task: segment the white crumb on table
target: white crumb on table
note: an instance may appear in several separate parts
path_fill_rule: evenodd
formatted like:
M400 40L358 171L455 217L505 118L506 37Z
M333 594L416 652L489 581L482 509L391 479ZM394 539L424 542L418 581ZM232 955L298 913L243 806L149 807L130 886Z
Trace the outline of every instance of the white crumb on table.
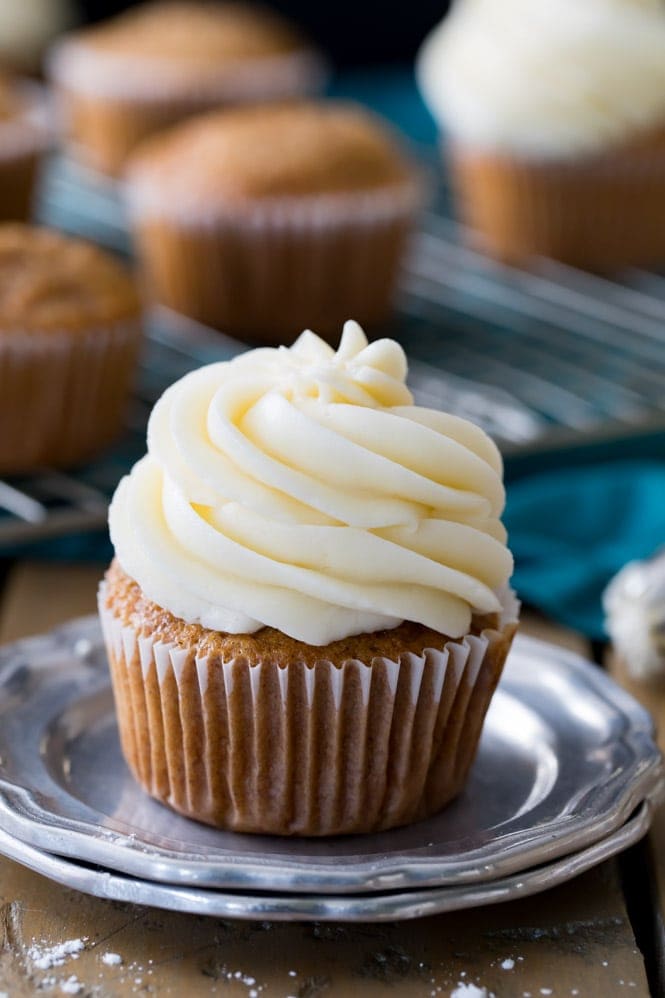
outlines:
M78 958L78 954L85 949L85 943L89 937L83 937L65 941L54 946L47 946L41 945L33 940L31 945L27 952L28 957L32 960L37 969L45 970L61 966L70 958Z
M480 987L472 983L460 982L453 990L450 995L450 998L489 998L487 989L484 987Z
M106 952L101 956L102 963L108 966L119 966L123 964L123 959L121 955L117 953L113 952Z
M79 995L83 990L84 986L75 975L72 975L68 978L60 983L60 991L65 994L72 995Z

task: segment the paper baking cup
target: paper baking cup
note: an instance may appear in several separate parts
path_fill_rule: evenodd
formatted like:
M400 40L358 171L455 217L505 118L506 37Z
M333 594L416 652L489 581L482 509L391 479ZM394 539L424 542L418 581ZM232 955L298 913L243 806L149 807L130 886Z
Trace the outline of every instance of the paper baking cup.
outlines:
M122 750L135 778L149 794L186 816L231 830L286 835L325 835L375 831L408 823L435 813L460 792L474 758L487 708L499 679L516 626L515 605L499 630L448 642L444 651L427 650L421 657L406 652L399 660L347 661L337 667L324 659L312 666L266 663L250 666L243 658L224 662L137 632L105 608L105 583L100 589L100 613L112 676Z
M604 272L628 266L649 266L665 262L665 131L609 153L564 161L532 160L495 156L457 147L450 156L460 215L481 248L499 259L520 264L538 256L553 258L575 266Z
M144 61L117 53L104 55L76 41L65 41L54 47L48 62L48 72L57 92L60 116L75 153L94 168L113 175L119 175L129 154L143 139L192 115L228 105L290 99L314 95L322 90L327 76L325 61L313 50L305 48L288 53L252 60L230 67L217 66L206 70L196 65L187 73L181 65L147 65Z
M118 434L135 366L140 340L140 327L137 319L82 331L0 331L0 473L18 473L40 466L62 467L79 463L107 444Z
M130 214L149 293L160 303L208 325L257 343L290 342L299 330L311 328L324 337L336 337L341 324L351 316L365 326L380 323L389 316L399 268L420 196L417 186L409 183L369 193L256 200L253 204L203 205L177 198L166 204L164 195L143 182L130 182L127 191Z

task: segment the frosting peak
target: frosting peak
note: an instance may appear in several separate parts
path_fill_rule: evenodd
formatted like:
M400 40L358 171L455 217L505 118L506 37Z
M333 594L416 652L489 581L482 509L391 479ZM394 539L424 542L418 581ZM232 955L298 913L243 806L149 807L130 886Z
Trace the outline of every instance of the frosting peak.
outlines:
M148 454L119 485L110 512L111 534L120 563L150 599L189 622L220 631L247 633L268 625L309 644L321 645L353 634L394 627L407 618L457 638L467 631L473 610L484 613L500 609L496 593L513 569L499 517L504 503L501 460L494 445L480 429L459 418L414 406L405 382L408 365L400 345L385 339L370 344L356 322L347 323L337 352L308 331L291 347L257 349L227 362L202 367L170 387L155 406L148 428Z
M412 395L404 383L408 371L404 351L395 341L384 339L369 344L359 324L353 321L347 321L337 351L309 330L302 333L291 348L279 347L275 361L277 370L281 365L286 379L282 387L285 394L293 397L314 398L327 403L349 403L370 407L412 404ZM267 349L266 363L271 364L273 351ZM252 357L258 360L258 354L265 351L255 351Z

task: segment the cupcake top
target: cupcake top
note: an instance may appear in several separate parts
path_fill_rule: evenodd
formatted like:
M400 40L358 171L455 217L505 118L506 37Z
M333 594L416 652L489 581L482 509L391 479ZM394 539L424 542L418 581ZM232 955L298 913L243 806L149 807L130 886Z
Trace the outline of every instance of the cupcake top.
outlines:
M154 199L163 199L168 203L225 201L239 204L260 199L370 192L411 185L409 170L392 135L378 118L356 106L337 102L321 103L300 102L291 104L242 108L204 115L147 141L131 161L128 174L138 208Z
M234 79L239 85L238 97L260 85L262 80L252 81L252 74L268 65L278 67L282 58L300 55L311 60L311 69L321 70L320 60L292 26L270 10L252 4L170 0L143 4L101 24L74 33L56 46L52 54L51 67L55 77L80 89L116 92L147 89L163 96L163 88L174 84L200 88L223 86L218 96L233 96Z
M224 633L249 634L269 626L299 641L317 646L413 621L456 639L469 631L472 615L500 612L499 594L513 568L500 518L504 503L501 458L484 431L460 418L415 406L406 384L406 359L400 345L387 339L369 343L357 323L348 322L337 352L308 331L291 348L261 349L197 370L170 387L154 408L148 428L148 454L119 485L110 509L110 530L119 563L149 599L183 621Z
M83 328L136 316L141 308L134 282L126 270L110 256L90 244L44 229L17 224L0 225L0 330L25 332Z
M421 89L432 111L455 139L488 151L551 157L598 151L635 135L665 125L665 6L661 0L581 0L457 0L448 16L427 38L418 57L417 73Z

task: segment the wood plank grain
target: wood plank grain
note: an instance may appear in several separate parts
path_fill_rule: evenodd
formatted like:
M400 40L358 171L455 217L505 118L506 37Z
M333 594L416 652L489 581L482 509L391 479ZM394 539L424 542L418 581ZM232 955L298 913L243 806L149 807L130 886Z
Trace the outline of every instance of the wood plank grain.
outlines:
M148 992L192 998L214 994L257 998L294 995L299 998L397 995L412 998L447 996L465 982L498 996L579 996L648 995L642 962L635 948L612 863L606 864L563 887L524 901L397 924L371 925L246 923L202 918L101 901L59 887L10 863L3 863L0 889L6 932L4 956L0 959L0 981L12 984L11 997L31 994L54 978L58 985L74 974L84 993L119 996ZM40 969L30 949L41 940L36 952L80 937L86 947L77 959L68 958L60 967ZM104 964L104 954L116 953L123 962L115 967Z
M188 916L100 900L57 886L9 861L0 859L0 988L17 998L51 987L56 995L67 981L83 995L110 998L146 993L193 997L220 993L231 998L359 996L367 998L393 993L408 998L436 998L453 994L462 985L472 984L497 996L550 996L649 995L644 967L631 930L614 863L607 863L570 883L536 897L491 907L397 924L371 925L245 923ZM92 609L100 569L22 565L12 575L0 614L0 635L5 639L40 629ZM39 966L39 953L79 937L85 948L58 966ZM551 639L554 633L538 620L528 622L524 630ZM121 964L104 963L104 955L118 954ZM566 644L580 646L576 635L566 635Z
M44 631L70 618L95 612L97 586L106 566L96 564L68 565L45 563L27 562L19 564L11 571L0 607L0 642L5 642Z

